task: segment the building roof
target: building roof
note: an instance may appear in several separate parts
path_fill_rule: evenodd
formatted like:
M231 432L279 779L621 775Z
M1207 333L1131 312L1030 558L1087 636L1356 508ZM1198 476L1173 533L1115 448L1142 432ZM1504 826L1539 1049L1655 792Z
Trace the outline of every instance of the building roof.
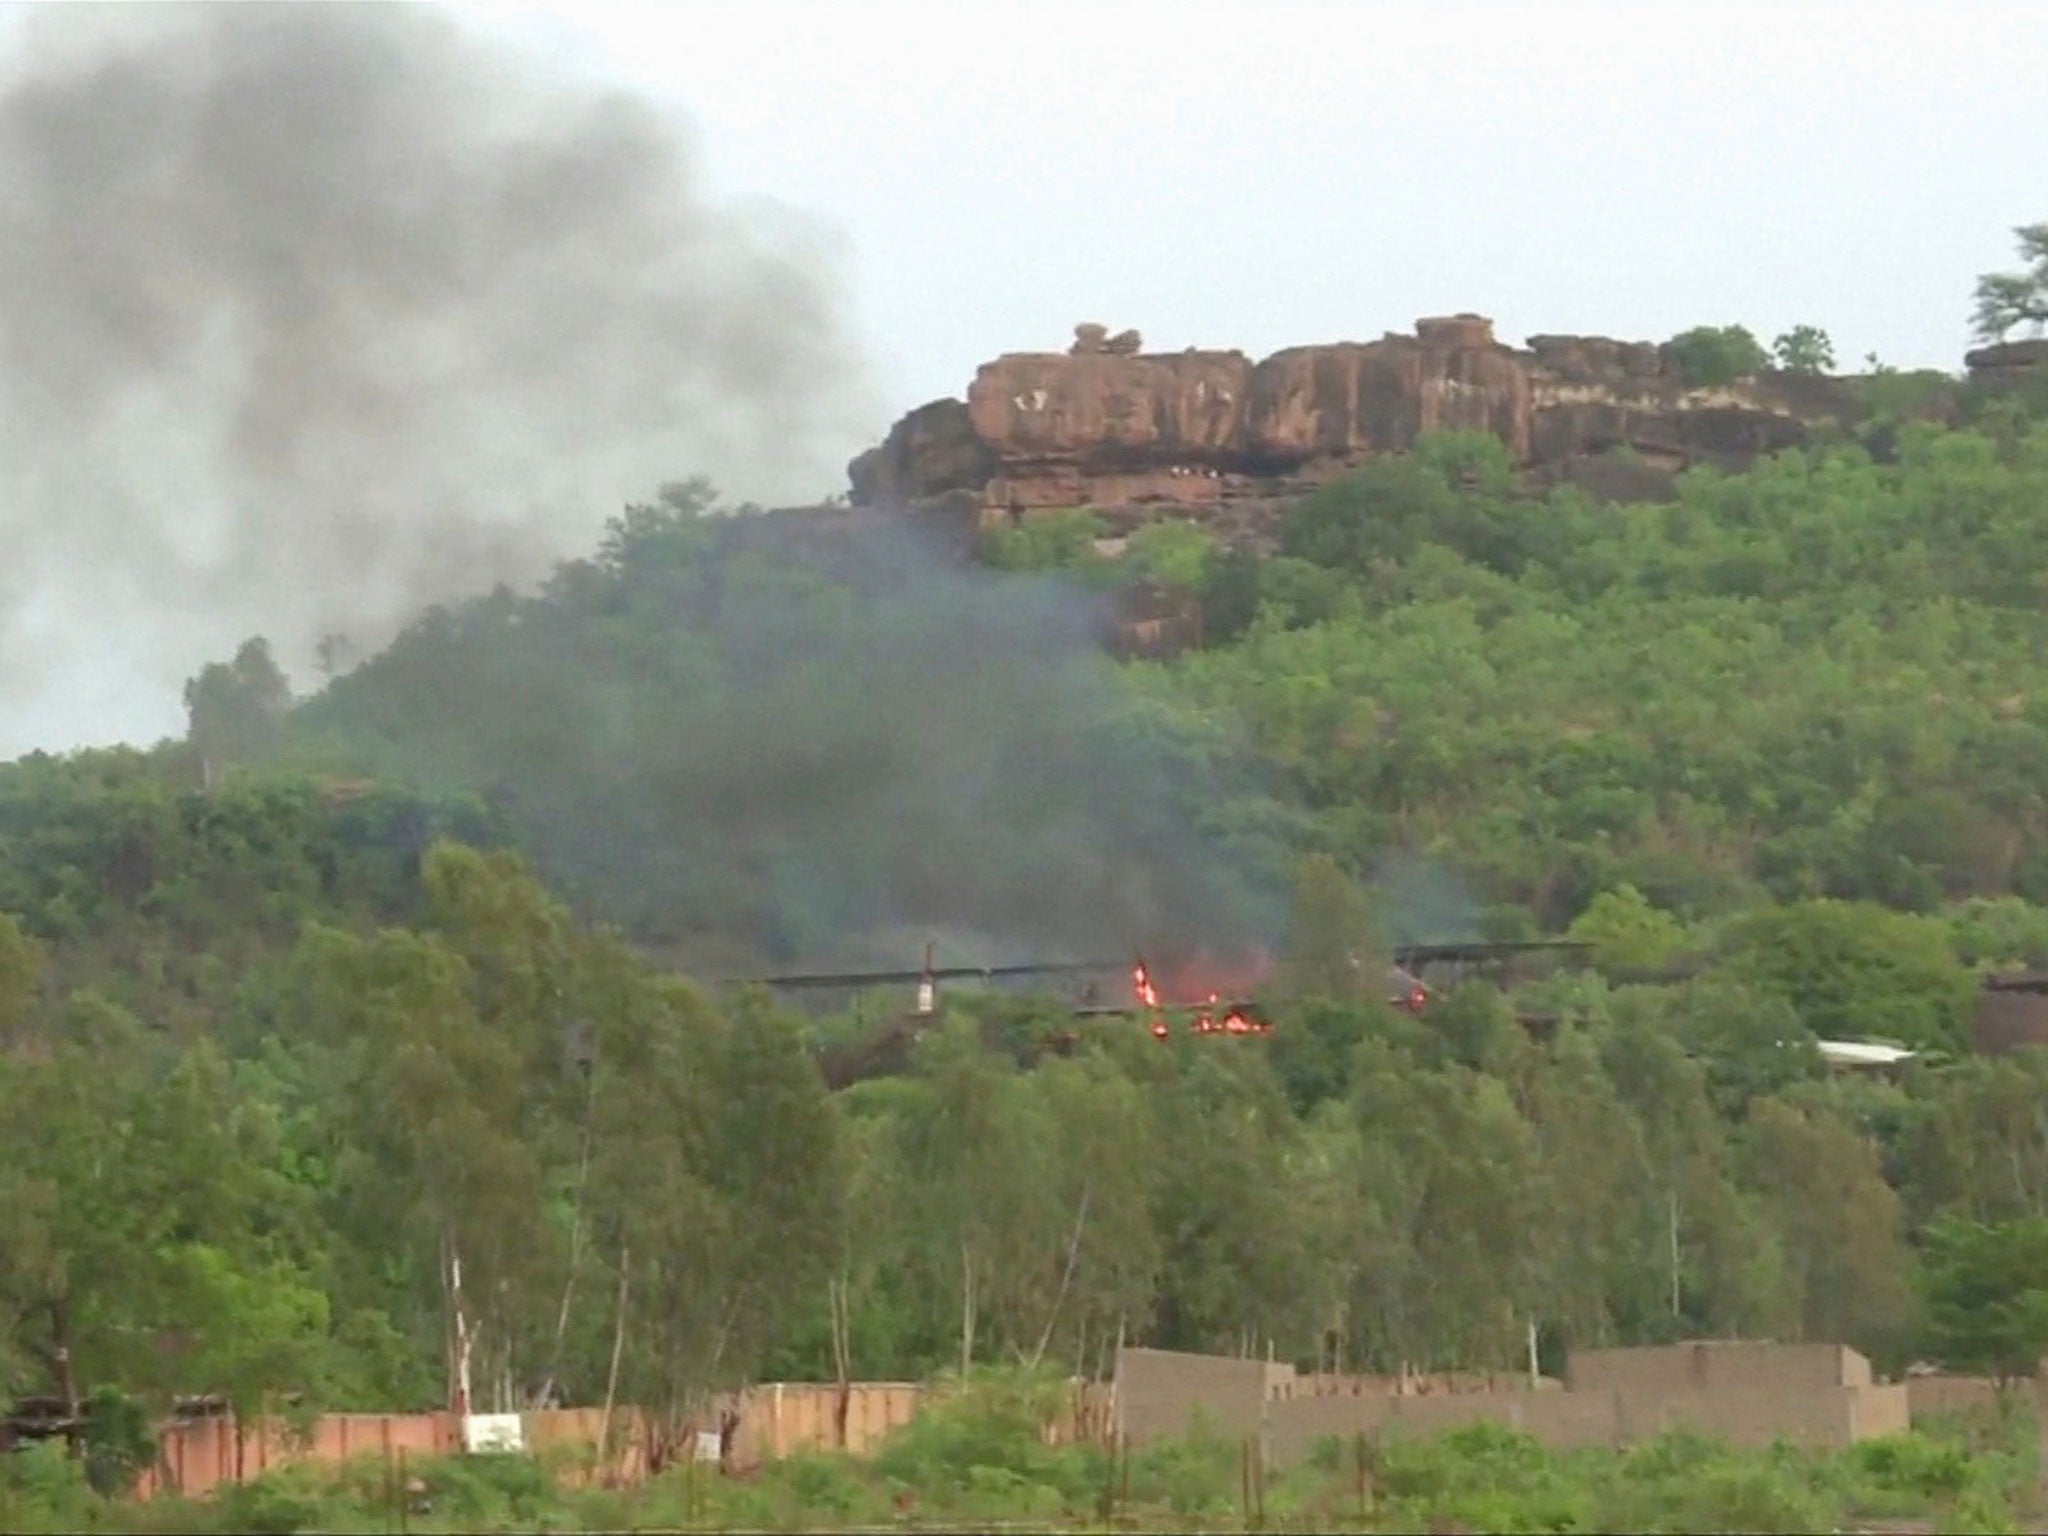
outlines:
M1823 1062L1832 1067L1877 1067L1894 1065L1914 1057L1918 1053L1898 1047L1864 1042L1821 1040L1816 1043Z

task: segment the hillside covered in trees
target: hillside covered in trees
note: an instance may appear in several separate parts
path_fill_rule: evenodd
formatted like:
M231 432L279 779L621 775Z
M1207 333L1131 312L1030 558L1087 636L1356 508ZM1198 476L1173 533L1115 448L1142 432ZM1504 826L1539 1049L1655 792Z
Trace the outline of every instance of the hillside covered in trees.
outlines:
M1438 436L1298 502L1263 559L1164 523L1105 558L1084 515L1028 523L962 566L903 531L716 509L703 487L672 487L530 597L505 592L426 616L388 650L296 704L259 642L192 682L188 741L0 767L0 1374L13 1392L397 1407L437 1403L465 1339L479 1405L617 1399L670 1408L740 1379L917 1376L970 1360L1057 1361L1093 1373L1117 1340L1388 1367L1508 1365L1582 1344L1732 1333L1848 1341L1894 1368L1920 1356L2007 1373L2048 1348L2036 1254L2048 1228L2048 1059L1975 1057L1967 1033L1977 972L2048 963L2048 424L2010 398L1946 427L1887 415L1736 476L1696 470L1659 504L1524 491L1488 437ZM1074 1021L1059 999L954 993L905 1073L828 1094L813 1055L878 1015L799 1016L719 978L823 961L910 963L929 933L974 963L1145 952L1257 974L1272 1036L1156 1040L1132 1020ZM1419 1018L1389 1008L1365 958L1390 941L1564 934L1593 944L1592 970L1454 990ZM1207 643L1172 660L1116 662L1096 643L1099 598L1138 579L1198 598ZM1894 1083L1828 1079L1815 1039L1887 1039L1922 1052ZM1027 1068L999 1049L1058 1030L1075 1046Z

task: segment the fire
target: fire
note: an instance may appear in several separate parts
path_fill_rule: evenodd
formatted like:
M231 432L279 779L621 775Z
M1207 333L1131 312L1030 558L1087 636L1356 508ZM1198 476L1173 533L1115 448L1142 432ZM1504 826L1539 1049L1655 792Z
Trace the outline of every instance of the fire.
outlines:
M1159 995L1146 966L1141 959L1135 967L1133 973L1134 989L1137 1001L1142 1006L1156 1009L1159 1005Z
M1201 994L1205 1000L1192 1007L1191 1031L1197 1035L1226 1034L1236 1035L1269 1034L1272 1028L1270 1022L1254 1017L1242 1004L1231 1004L1219 1019L1217 1011L1222 1005L1222 991L1204 988ZM1139 1007L1152 1012L1149 1028L1153 1038L1163 1041L1170 1037L1170 1024L1157 986L1146 963L1140 958L1135 965L1132 974L1134 994Z

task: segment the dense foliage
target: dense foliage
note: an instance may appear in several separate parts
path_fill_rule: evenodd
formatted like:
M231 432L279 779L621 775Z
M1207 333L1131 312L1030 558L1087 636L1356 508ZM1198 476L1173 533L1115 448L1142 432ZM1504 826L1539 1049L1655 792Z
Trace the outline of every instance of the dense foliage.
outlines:
M1013 575L931 585L909 564L825 558L682 492L620 520L597 559L564 566L545 592L446 610L289 717L262 648L194 681L192 742L0 768L0 1369L8 1386L84 1402L97 1389L391 1407L436 1403L466 1350L477 1403L628 1400L678 1410L709 1388L773 1375L899 1377L997 1358L1097 1371L1118 1339L1364 1366L1508 1365L1586 1344L1729 1334L1848 1340L1896 1367L1917 1353L2005 1370L2040 1331L2040 1295L2008 1274L2048 1214L2048 1060L1970 1054L1975 972L2048 958L2048 703L2035 674L2048 632L2048 428L1989 409L1969 429L1887 425L1884 452L1845 437L1735 475L1694 471L1668 504L1602 505L1571 489L1525 493L1491 438L1438 437L1299 502L1269 559L1227 553L1185 527L1141 535L1117 564L1080 519L1002 546ZM667 946L755 959L841 939L874 911L1043 937L1128 911L1165 929L1259 922L1277 953L1271 1037L1154 1039L1127 1019L1077 1023L1056 999L955 994L900 1074L828 1095L810 1053L869 1030L876 1008L809 1019L674 975ZM1420 1019L1393 1011L1353 958L1390 937L1455 938L1571 931L1593 944L1596 970L1456 988ZM1139 578L1202 596L1209 645L1179 659L1117 665L1073 641L1087 608L1037 571L1080 563L1091 586ZM1924 1052L1895 1084L1829 1080L1815 1039L1886 1037Z

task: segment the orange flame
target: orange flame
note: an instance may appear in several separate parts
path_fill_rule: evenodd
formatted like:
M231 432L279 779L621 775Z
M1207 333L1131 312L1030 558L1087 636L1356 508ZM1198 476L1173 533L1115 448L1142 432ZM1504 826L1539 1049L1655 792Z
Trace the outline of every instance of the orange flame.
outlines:
M1138 1003L1143 1007L1155 1008L1159 1006L1159 998L1157 990L1144 963L1140 961L1135 967L1133 973L1134 990Z

